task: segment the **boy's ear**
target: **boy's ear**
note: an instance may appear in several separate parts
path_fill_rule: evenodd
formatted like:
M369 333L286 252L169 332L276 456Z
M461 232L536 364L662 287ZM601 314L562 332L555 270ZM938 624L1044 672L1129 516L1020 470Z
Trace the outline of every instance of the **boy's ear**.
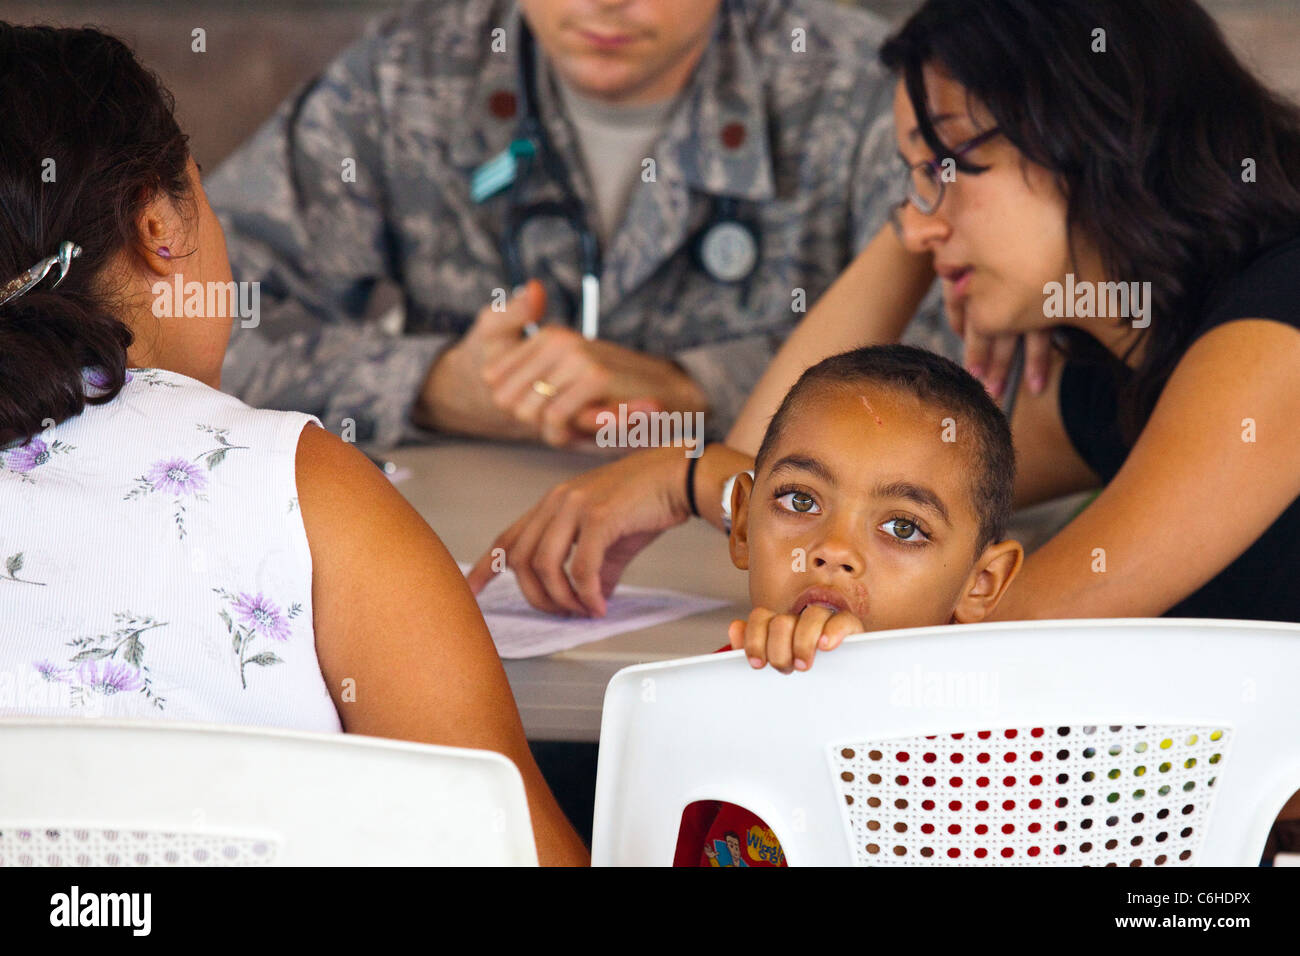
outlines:
M735 567L741 570L749 570L748 526L749 508L753 492L753 479L747 471L738 475L733 485L731 506L732 520L732 528L729 539L730 556Z
M1006 540L988 545L977 560L953 614L954 623L974 623L989 619L1023 564L1024 553L1019 541Z

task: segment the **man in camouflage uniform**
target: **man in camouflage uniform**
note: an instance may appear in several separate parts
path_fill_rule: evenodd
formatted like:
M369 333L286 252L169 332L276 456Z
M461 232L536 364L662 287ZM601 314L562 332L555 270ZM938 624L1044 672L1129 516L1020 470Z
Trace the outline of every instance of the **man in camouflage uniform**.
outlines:
M223 385L252 405L312 411L336 432L353 422L356 439L377 449L426 434L419 425L492 436L558 439L539 425L543 376L523 399L475 419L441 406L432 368L443 373L442 398L493 394L483 372L495 357L506 365L541 297L517 297L497 316L508 292L501 245L510 189L476 203L469 194L474 171L509 147L519 124L520 5L537 35L536 93L541 121L584 209L593 210L593 185L555 76L585 28L601 43L629 5L559 0L448 0L417 5L375 26L293 99L211 178L207 191L225 226L236 279L261 281L262 320L258 328L234 328ZM631 189L621 224L601 242L600 342L588 343L570 330L581 292L576 232L557 219L536 220L520 239L530 274L545 281L547 327L555 352L580 350L608 387L596 405L644 399L661 408L706 408L709 437L723 436L776 349L829 284L886 224L904 183L891 128L892 81L876 61L885 27L870 14L819 0L693 0L709 17L701 51ZM700 265L695 242L727 196L759 242L757 267L738 284L716 282ZM956 357L960 350L930 298L907 336ZM400 285L404 308L400 331L365 316L371 293L380 279ZM526 202L564 196L539 163L527 183ZM558 16L568 29L566 47L544 25ZM627 376L620 390L618 369L645 367L658 372Z

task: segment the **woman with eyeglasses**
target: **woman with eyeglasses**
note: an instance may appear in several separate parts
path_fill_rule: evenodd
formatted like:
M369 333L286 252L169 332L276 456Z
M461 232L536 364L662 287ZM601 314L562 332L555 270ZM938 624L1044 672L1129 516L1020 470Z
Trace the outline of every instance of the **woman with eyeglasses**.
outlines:
M895 213L896 231L906 249L931 256L952 323L968 340L967 364L985 380L1021 336L1048 371L1031 361L1012 420L1018 462L1017 507L1089 489L1100 492L1087 508L1031 556L996 615L1001 619L1184 616L1300 621L1300 216L1300 111L1267 89L1235 58L1210 15L1191 0L928 0L883 48L884 62L896 72L896 135L907 199ZM564 484L493 542L549 606L599 615L622 568L648 539L696 513L722 528L726 478L749 467L765 424L791 383L809 364L862 343L870 282L854 265L790 337L753 394L725 445L711 445L694 466L673 448L644 451ZM478 587L488 576L482 562L470 579Z

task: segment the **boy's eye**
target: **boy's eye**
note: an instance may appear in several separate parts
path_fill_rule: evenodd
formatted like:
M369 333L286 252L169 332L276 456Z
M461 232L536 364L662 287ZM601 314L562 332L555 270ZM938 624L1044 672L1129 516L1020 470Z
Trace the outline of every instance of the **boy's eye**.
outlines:
M913 522L904 518L892 518L885 522L881 527L892 533L895 538L901 541L912 542L929 541L928 536Z
M805 492L796 491L779 495L777 500L788 510L798 513L819 513L815 500Z

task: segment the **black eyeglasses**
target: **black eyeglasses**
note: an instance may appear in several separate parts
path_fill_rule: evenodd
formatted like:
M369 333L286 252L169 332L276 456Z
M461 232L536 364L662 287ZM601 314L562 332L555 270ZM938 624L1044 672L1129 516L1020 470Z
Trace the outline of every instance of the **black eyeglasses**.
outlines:
M896 230L901 234L900 218L902 207L910 201L923 215L931 215L937 210L943 199L945 191L944 170L939 159L929 159L908 167L905 199L897 204L891 213L891 220ZM953 148L945 158L959 158L1001 134L1001 127L995 127Z

